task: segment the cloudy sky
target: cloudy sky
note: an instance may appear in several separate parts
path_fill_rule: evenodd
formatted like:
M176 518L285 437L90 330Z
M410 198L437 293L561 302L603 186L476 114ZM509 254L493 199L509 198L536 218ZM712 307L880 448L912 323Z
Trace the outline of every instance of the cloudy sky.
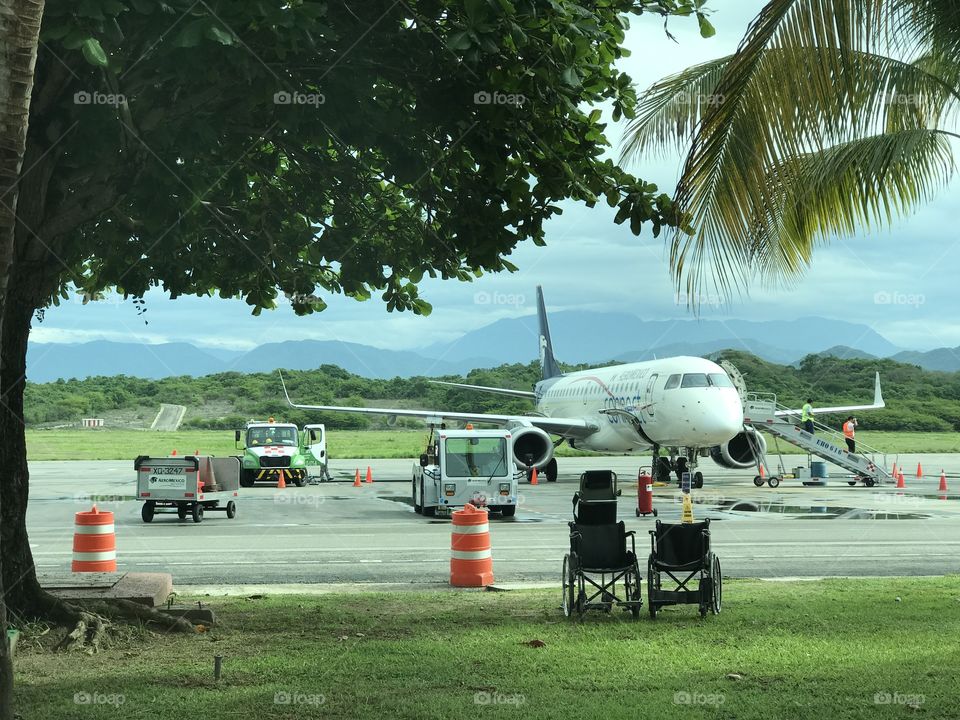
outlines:
M425 280L421 292L435 307L430 318L386 312L382 305L332 297L325 312L297 319L288 306L253 318L243 301L191 298L167 301L161 292L148 295L147 326L131 304L113 298L84 306L74 301L50 310L33 335L34 342L78 342L99 339L145 342L189 341L197 345L242 350L267 341L308 338L346 341L407 350L454 337L499 318L534 313L534 286L543 284L549 309L586 309L628 311L646 319L689 319L686 307L675 300L662 241L646 233L639 238L612 222L613 213L602 203L592 210L569 202L563 215L548 224L547 247L521 246L510 259L521 269L517 273L486 277L469 284ZM960 267L960 238L956 225L960 207L957 181L939 195L937 201L890 230L839 239L816 252L811 269L794 290L753 289L749 297L728 306L703 308L702 315L709 318L788 319L814 315L865 323L902 348L919 349L960 345L960 319L955 312L960 290L951 270ZM627 41L634 55L622 65L642 89L666 74L733 51L751 19L764 4L759 0L739 0L735 3L714 0L712 21L718 33L708 41L699 37L695 21L671 20L675 43L665 36L660 20L636 19ZM671 193L683 159L679 156L646 161L629 169ZM607 132L616 149L623 127L611 124Z

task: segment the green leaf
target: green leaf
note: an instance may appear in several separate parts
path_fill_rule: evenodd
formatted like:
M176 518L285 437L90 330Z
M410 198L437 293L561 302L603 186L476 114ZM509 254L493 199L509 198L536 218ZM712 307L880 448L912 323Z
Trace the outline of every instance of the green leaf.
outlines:
M447 40L447 45L450 50L465 50L470 48L472 44L470 37L469 32L465 31L458 31L450 35Z
M131 5L138 13L145 14L151 14L156 7L153 0L130 0Z
M712 37L716 34L716 30L708 20L702 13L697 13L697 18L699 26L701 37L706 38Z
M108 66L108 58L98 40L89 36L83 43L81 47L84 58L92 65L102 67Z
M234 44L234 38L232 34L224 30L217 25L213 25L206 30L205 35L207 38L218 42L222 45L228 46Z

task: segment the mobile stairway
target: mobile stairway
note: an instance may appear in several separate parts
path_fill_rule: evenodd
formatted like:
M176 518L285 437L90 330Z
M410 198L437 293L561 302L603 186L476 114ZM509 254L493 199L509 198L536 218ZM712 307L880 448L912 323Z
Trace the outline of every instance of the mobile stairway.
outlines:
M743 405L745 427L764 432L773 437L779 451L777 440L781 439L808 452L808 468L810 456L816 456L852 472L854 477L846 482L851 485L861 482L868 487L894 480L892 474L886 470L886 455L880 451L857 442L858 452L852 453L846 449L842 434L822 424L815 423L815 428L821 434L811 434L792 421L790 409L778 404L774 393L747 393ZM778 474L773 474L766 478L759 474L754 483L762 486L764 479L773 488L786 476L781 455ZM765 454L762 447L755 448L759 469L767 466Z

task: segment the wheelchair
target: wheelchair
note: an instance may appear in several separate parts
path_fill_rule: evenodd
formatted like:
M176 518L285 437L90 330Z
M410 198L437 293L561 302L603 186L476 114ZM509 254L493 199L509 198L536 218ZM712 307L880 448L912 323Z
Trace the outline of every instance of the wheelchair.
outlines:
M654 620L662 606L682 604L698 604L701 617L705 617L708 611L717 614L721 611L722 597L722 577L719 559L710 549L709 518L702 522L669 524L657 520L655 529L649 531L651 536L651 552L648 560L647 597L649 615ZM663 589L664 576L670 579L673 589ZM687 584L697 581L697 589L690 589Z
M635 619L639 618L642 602L641 577L636 552L634 531L627 531L623 522L616 520L618 490L616 486L616 474L610 471L587 471L581 477L580 490L573 496L574 520L570 524L570 552L564 556L562 571L562 606L564 615L570 618L581 617L587 610L598 609L610 612L615 605L629 610Z

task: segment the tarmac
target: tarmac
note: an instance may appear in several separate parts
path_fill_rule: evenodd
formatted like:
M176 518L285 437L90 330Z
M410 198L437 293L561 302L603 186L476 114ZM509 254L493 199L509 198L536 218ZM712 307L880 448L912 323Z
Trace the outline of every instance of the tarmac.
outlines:
M256 594L262 588L296 587L311 591L388 588L441 589L449 578L450 521L415 515L410 500L413 460L332 460L333 482L281 490L265 485L240 491L237 517L231 520L222 513L208 513L202 524L161 514L150 524L142 523L132 462L31 462L31 499L27 518L34 558L41 574L69 574L74 513L96 505L115 514L120 572L171 573L180 592ZM909 471L906 488L849 486L840 468L831 467L827 486L813 488L788 479L777 489L753 486L753 471L730 471L701 460L706 486L693 492L695 518L710 517L713 549L720 556L724 576L787 579L826 577L941 575L960 572L960 455L908 455L899 460ZM637 552L642 560L649 551L648 533L656 519L635 517L637 468L649 465L649 457L559 458L560 482L520 486L521 501L515 518L491 518L495 581L507 588L558 585L562 558L569 547L568 526L579 475L586 469L614 469L621 481L620 517L636 534ZM677 487L656 488L654 504L664 522L679 521L681 505ZM371 466L375 483L352 488L355 470ZM940 468L947 470L949 492L937 492ZM919 481L913 476L918 461L922 461L926 476ZM785 456L787 466L804 463L804 456Z

